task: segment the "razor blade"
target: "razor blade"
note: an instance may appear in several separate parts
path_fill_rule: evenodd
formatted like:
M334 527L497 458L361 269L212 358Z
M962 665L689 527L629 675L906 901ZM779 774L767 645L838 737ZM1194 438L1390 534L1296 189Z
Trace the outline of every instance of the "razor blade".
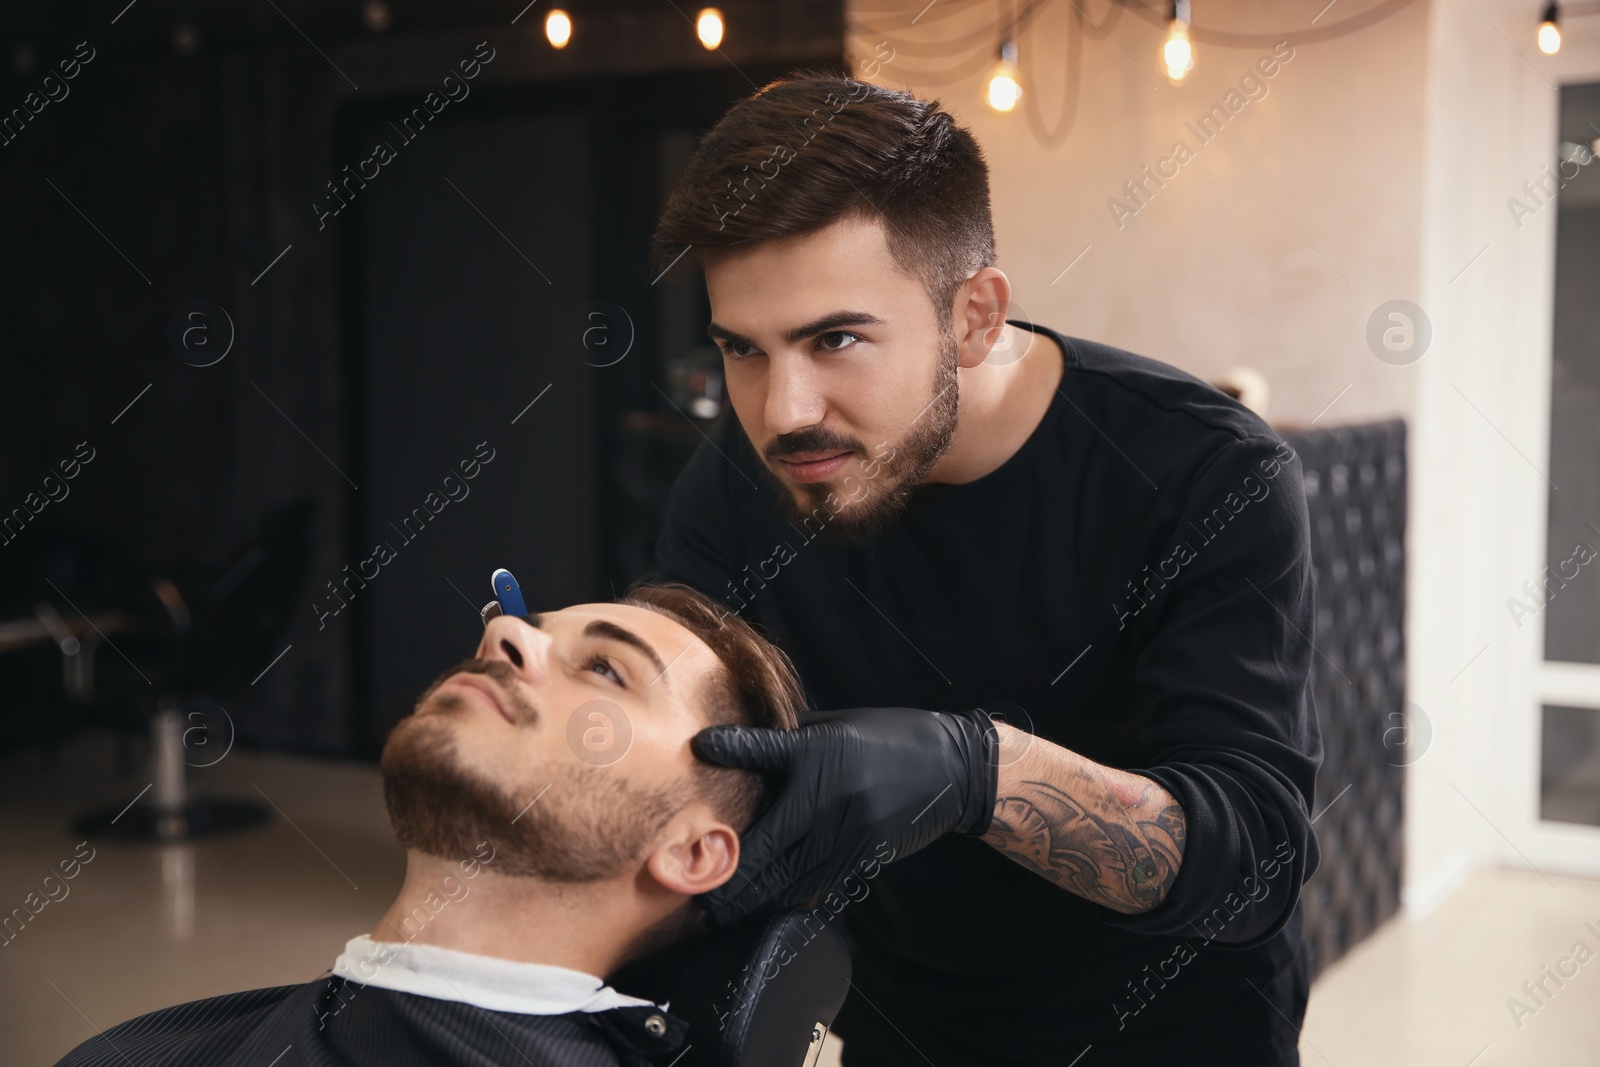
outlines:
M505 615L522 618L528 614L525 600L519 585L509 570L501 568L494 571L491 580L491 584L495 599L485 604L479 613L486 626L490 619L500 615Z

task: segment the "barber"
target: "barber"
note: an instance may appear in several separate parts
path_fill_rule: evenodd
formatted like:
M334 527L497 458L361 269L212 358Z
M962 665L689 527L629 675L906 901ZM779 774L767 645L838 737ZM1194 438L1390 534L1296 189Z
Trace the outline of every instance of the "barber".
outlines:
M693 740L699 758L781 778L780 797L744 836L739 875L704 899L714 922L728 924L759 909L822 901L853 944L855 988L837 1022L847 1066L1130 1062L1292 1065L1309 984L1297 896L1319 858L1309 815L1321 747L1308 687L1313 622L1307 515L1297 458L1263 421L1217 390L1167 365L1059 333L1015 315L1010 281L995 265L986 168L975 141L934 103L858 81L802 76L741 101L704 139L662 214L654 254L702 267L733 415L712 428L675 485L658 550L659 575L693 584L768 632L795 662L816 715L795 732L712 726ZM752 168L775 145L790 147L780 169Z

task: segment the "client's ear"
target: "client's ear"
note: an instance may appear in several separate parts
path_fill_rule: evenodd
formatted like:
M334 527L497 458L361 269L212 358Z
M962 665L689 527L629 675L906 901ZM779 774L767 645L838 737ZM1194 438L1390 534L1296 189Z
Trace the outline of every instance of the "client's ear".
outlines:
M727 824L709 817L695 820L684 834L670 836L651 853L646 863L646 869L655 880L665 888L687 896L695 896L719 887L732 877L737 868L740 852L739 835Z

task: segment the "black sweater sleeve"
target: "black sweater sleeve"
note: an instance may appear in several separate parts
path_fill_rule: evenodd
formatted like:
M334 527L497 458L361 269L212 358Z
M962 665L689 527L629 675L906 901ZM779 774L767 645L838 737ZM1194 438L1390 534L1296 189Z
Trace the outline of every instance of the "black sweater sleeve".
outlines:
M1292 914L1302 884L1318 865L1318 851L1309 816L1322 748L1309 683L1314 615L1308 516L1299 461L1287 444L1264 436L1235 440L1208 461L1188 495L1166 551L1151 569L1165 584L1138 621L1148 629L1135 665L1132 691L1136 714L1147 724L1140 745L1154 755L1148 767L1127 769L1157 781L1181 803L1187 816L1186 844L1178 875L1161 906L1130 916L1099 908L1105 921L1141 933L1198 936L1237 946L1257 945L1282 929Z

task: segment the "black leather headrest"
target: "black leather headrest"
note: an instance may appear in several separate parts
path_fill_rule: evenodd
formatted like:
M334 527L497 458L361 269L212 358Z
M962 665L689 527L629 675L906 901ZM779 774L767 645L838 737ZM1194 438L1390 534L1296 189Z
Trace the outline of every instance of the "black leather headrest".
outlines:
M686 944L622 968L609 982L623 993L652 998L689 1023L687 1047L676 1067L802 1067L814 1046L814 1032L826 1033L848 994L851 967L847 945L831 925L815 916L830 917L827 910L794 909L752 917L725 929L702 934Z

